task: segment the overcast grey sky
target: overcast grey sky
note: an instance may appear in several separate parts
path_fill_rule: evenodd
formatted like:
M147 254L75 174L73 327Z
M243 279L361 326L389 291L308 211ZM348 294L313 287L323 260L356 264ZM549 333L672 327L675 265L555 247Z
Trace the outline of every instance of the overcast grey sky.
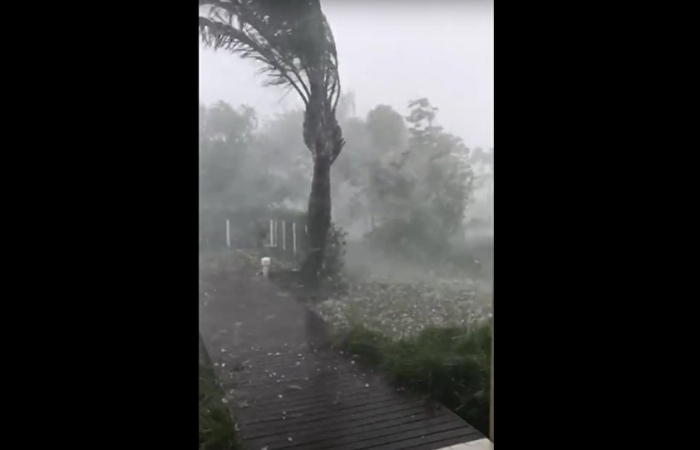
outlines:
M446 130L463 138L467 146L493 147L494 141L494 41L493 0L439 0L431 2L376 0L321 0L322 7L330 23L337 43L343 92L355 92L356 114L364 118L368 111L379 104L388 104L406 116L408 101L426 96L439 110L438 121ZM222 51L214 51L200 47L199 74L200 101L208 105L221 99L235 106L244 103L255 107L262 119L275 113L301 106L293 91L283 98L283 89L261 86L264 78L255 74L257 65Z

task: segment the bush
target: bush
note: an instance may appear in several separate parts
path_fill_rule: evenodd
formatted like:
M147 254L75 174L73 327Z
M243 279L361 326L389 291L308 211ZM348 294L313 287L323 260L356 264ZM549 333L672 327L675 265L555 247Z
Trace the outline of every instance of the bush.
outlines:
M199 450L236 450L240 448L236 436L234 424L227 408L222 402L223 395L216 381L215 374L200 338L199 369Z
M393 341L362 327L354 327L336 337L336 346L359 358L361 362L377 368L396 385L423 394L428 394L456 413L484 434L488 435L489 425L491 350L492 327L490 321L478 324L471 329L429 327L415 337L397 341Z
M344 286L344 281L341 276L345 262L346 244L346 240L347 232L337 225L332 222L327 236L323 264L320 273L320 279L324 287L334 291ZM306 256L306 241L299 250L296 258L292 257L290 252L275 252L273 262L277 260L287 271L296 266L298 268ZM305 222L305 215L303 219Z
M321 274L322 278L329 279L337 278L340 274L344 266L346 249L346 237L348 233L339 226L331 222L331 226L327 235L323 266Z

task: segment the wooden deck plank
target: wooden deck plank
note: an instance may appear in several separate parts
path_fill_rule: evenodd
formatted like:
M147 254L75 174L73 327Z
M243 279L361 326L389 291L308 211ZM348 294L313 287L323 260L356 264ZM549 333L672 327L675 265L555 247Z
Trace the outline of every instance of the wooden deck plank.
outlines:
M384 450L433 450L440 449L447 446L483 439L483 435L475 430L456 429L442 432L435 433L417 438L413 438L406 441L397 441L385 446L381 447Z
M349 423L358 423L370 422L377 420L379 416L389 417L401 414L404 415L414 415L416 412L415 405L410 404L402 405L391 404L386 407L377 411L363 411L353 414L346 414L335 417L328 417L324 423L328 427L336 426L334 429L344 428ZM305 428L310 425L318 427L319 417L309 418L301 418L288 418L285 424L279 425L279 429L286 431L297 429ZM251 437L255 437L270 433L270 427L265 424L260 426L252 425L246 427L246 433L250 433Z
M247 431L246 435L246 439L257 439L280 434L296 432L305 432L308 430L315 430L317 437L325 439L327 434L336 434L350 430L354 427L369 426L388 421L395 421L400 419L417 417L413 408L394 411L390 414L381 414L377 416L363 416L359 419L353 420L351 428L347 424L347 420L334 420L330 419L322 421L324 426L319 433L318 426L309 426L301 427L291 421L287 426L277 428L273 431L268 428L259 430L256 432Z
M244 442L251 448L310 450L335 449L339 450L400 449L430 450L461 442L483 438L479 432L448 410L427 408L425 402L404 392L398 392L377 375L352 363L349 356L318 347L316 343L322 340L308 324L308 313L304 306L290 297L280 297L275 287L263 280L240 276L205 279L210 291L206 306L200 304L200 326L204 342L208 349L224 388L231 395L230 402Z

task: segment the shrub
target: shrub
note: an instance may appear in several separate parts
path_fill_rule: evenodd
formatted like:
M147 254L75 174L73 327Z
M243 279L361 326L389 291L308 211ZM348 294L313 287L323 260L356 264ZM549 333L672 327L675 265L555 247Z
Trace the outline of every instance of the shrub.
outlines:
M199 369L199 450L235 450L240 448L235 431L235 426L227 408L222 402L223 395L217 383L214 371L200 338Z
M326 279L330 278L333 279L339 276L344 266L346 249L346 237L348 233L339 226L331 222L331 226L327 236L324 260L321 276Z

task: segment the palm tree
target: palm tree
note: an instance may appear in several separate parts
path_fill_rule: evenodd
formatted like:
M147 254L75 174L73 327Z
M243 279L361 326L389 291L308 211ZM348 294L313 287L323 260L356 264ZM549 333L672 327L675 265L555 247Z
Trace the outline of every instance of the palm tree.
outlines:
M242 58L255 60L262 65L260 72L268 76L267 85L285 86L295 91L304 102L305 110L303 129L304 142L311 153L314 165L312 185L309 198L307 220L309 239L309 250L301 271L308 282L316 281L323 263L326 239L331 221L330 168L344 146L342 131L336 119L336 110L341 91L335 42L328 22L321 9L319 0L199 0L200 8L199 26L201 36L205 44L215 49L224 49Z

